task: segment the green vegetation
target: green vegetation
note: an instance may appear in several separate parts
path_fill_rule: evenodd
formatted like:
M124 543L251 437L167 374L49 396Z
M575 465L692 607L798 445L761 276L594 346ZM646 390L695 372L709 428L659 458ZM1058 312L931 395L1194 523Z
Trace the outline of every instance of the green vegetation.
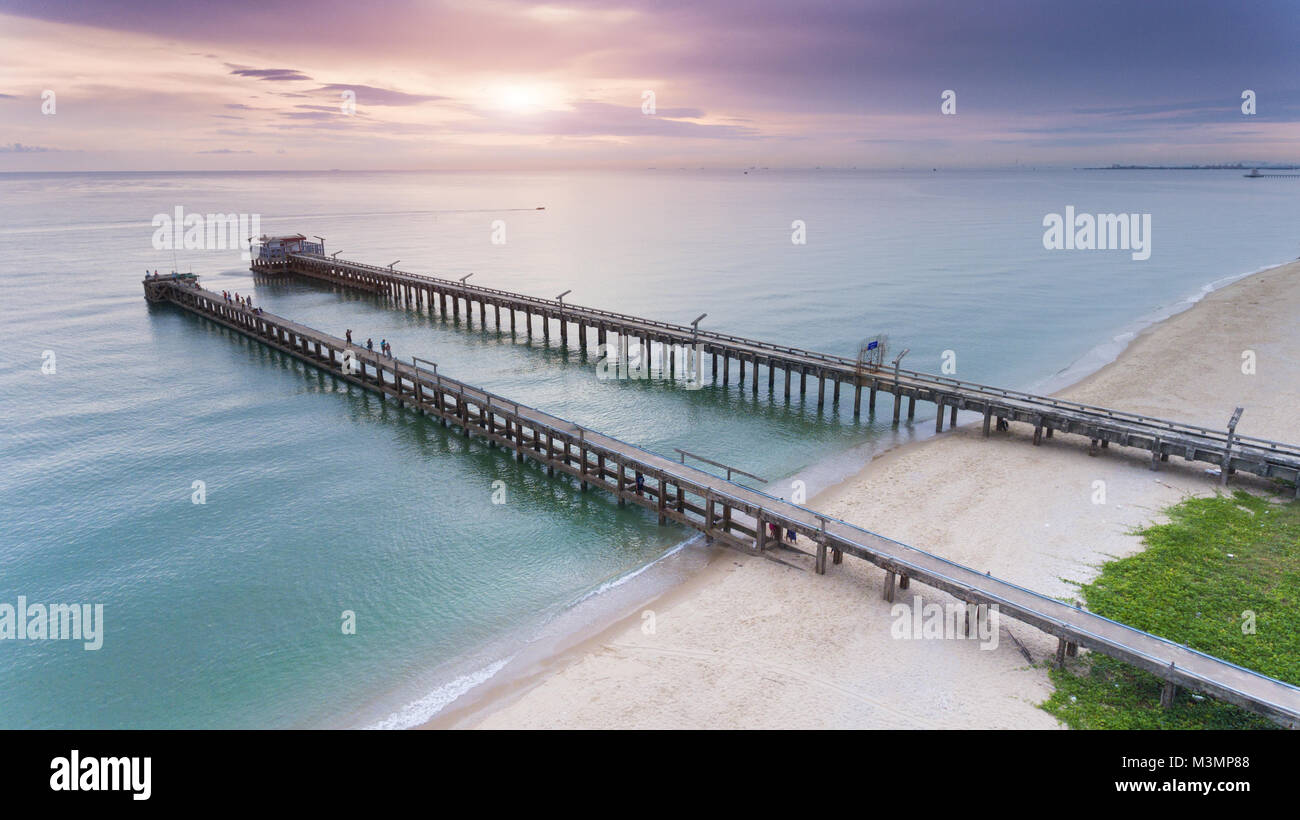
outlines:
M1279 679L1300 685L1300 501L1280 504L1239 491L1230 496L1189 499L1169 509L1170 522L1139 531L1147 546L1141 553L1105 564L1097 580L1080 588L1089 610ZM1180 690L1171 709L1158 706L1162 680L1126 664L1091 652L1086 657L1050 673L1057 690L1041 707L1075 729L1273 728L1275 724L1242 709ZM1254 634L1242 630L1250 611L1254 613Z

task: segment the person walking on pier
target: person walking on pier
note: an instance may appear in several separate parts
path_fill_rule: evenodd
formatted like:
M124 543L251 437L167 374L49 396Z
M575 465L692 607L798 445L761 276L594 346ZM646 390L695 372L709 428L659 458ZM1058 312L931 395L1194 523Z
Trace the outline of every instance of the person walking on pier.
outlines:
M368 337L366 344L367 350L373 352L374 347L372 339Z
M350 346L352 343L352 331L348 328L345 332L346 341Z

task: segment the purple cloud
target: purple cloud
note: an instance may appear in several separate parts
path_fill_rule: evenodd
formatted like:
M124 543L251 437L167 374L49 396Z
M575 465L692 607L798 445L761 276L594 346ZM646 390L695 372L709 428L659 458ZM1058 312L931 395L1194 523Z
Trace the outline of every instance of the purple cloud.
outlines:
M349 89L355 93L358 105L364 104L388 106L397 106L414 105L426 102L446 100L447 97L436 95L411 94L388 89L379 88L365 85L341 84L336 83L323 86L313 91L318 92L333 92L338 94Z
M255 69L232 66L232 75L256 78L265 81L310 81L311 77L295 70L287 69Z

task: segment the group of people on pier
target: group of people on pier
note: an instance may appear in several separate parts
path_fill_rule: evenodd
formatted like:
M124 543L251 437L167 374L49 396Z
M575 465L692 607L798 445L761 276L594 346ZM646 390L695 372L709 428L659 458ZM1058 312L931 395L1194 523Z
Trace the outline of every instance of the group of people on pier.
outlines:
M380 346L380 353L390 358L394 358L391 344L384 339L381 339ZM345 334L345 340L349 345L353 344L352 329L346 329ZM366 350L373 352L375 348L372 337L366 339Z
M237 292L233 293L222 290L223 299L229 304L236 304L251 311L255 314L260 314L262 309L253 307L251 296L245 297L241 297Z

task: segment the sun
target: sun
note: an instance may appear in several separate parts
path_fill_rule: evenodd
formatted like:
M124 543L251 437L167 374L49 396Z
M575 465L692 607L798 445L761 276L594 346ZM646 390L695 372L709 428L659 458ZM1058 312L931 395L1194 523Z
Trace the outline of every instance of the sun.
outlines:
M504 112L515 114L528 114L555 107L559 101L556 91L539 84L509 83L496 86L490 89L487 95L491 107Z
M523 113L537 106L536 96L529 89L519 86L508 86L501 90L499 96L499 106L508 110Z

